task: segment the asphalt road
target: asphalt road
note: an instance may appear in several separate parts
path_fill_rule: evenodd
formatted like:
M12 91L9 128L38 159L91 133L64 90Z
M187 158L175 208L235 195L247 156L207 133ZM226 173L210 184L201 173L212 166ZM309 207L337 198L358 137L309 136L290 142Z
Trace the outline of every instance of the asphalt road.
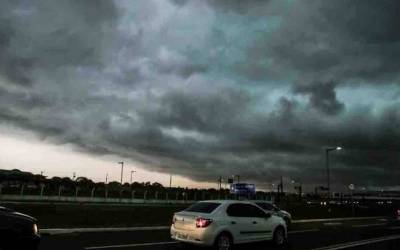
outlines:
M391 250L400 249L400 225L399 221L371 220L372 221L337 222L311 223L300 225L293 225L292 229L289 233L289 237L288 244L282 249L297 249L301 250L316 249L320 250L337 249L374 249ZM153 231L119 232L97 233L82 233L59 235L43 235L40 250L99 250L103 249L110 250L114 250L118 249L125 250L182 250L188 248L170 240L168 230L155 230ZM269 242L262 242L255 244L248 244L235 247L239 250L244 249L278 249ZM197 249L192 246L191 249Z

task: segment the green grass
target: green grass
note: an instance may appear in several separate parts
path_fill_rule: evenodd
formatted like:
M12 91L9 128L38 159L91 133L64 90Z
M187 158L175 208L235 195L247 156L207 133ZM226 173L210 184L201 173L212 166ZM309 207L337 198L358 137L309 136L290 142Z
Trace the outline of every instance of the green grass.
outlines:
M3 203L2 205L32 216L38 219L41 228L60 228L83 227L121 227L144 226L169 226L174 212L180 211L187 207L187 205L123 205L116 204L112 205L104 205L69 203L60 204L58 203ZM289 205L281 204L281 207L292 213L293 219L329 218L340 217L348 217L353 215L350 207L342 207L332 206L330 212L326 206L295 204ZM377 216L388 215L388 209L364 208L358 208L356 211L356 216Z
M163 206L135 206L113 205L68 204L31 204L2 204L15 210L32 216L38 219L41 228L59 228L82 227L121 227L144 226L160 226L169 225L171 221L174 212L183 210L186 206L165 205Z

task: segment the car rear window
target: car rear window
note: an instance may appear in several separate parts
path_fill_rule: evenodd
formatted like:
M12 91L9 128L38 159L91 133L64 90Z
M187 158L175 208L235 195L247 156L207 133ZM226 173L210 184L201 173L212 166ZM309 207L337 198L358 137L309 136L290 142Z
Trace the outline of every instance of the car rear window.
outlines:
M208 213L212 213L219 205L220 207L220 203L210 202L199 202L194 204L185 210L186 211L191 212Z

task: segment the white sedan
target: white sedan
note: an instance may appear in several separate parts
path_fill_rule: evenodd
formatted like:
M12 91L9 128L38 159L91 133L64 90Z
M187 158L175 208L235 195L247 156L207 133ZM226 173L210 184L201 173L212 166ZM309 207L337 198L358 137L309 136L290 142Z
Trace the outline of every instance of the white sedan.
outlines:
M174 214L171 229L170 227L171 238L178 241L197 245L210 246L214 246L218 249L227 250L234 244L271 240L277 245L282 245L286 242L287 232L285 221L280 217L267 212L262 209L253 203L244 201L229 200L217 201L214 200L210 201L203 201L196 203L185 210Z

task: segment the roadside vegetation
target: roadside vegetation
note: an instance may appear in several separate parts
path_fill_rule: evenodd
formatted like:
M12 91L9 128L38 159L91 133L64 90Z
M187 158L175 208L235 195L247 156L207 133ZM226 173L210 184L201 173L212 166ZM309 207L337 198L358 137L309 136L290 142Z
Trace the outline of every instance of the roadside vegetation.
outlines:
M172 216L175 212L185 209L189 204L176 205L172 204L141 204L133 205L107 204L51 203L3 203L1 205L11 208L20 212L28 214L37 218L42 228L61 228L84 227L122 227L145 226L166 226L170 225ZM281 204L280 206L292 213L293 219L297 220L302 219L331 218L352 216L352 209L350 206L336 205L326 206L315 204L309 205L302 203L293 203L289 204ZM355 208L355 216L387 216L391 214L392 210L392 206L359 206Z

